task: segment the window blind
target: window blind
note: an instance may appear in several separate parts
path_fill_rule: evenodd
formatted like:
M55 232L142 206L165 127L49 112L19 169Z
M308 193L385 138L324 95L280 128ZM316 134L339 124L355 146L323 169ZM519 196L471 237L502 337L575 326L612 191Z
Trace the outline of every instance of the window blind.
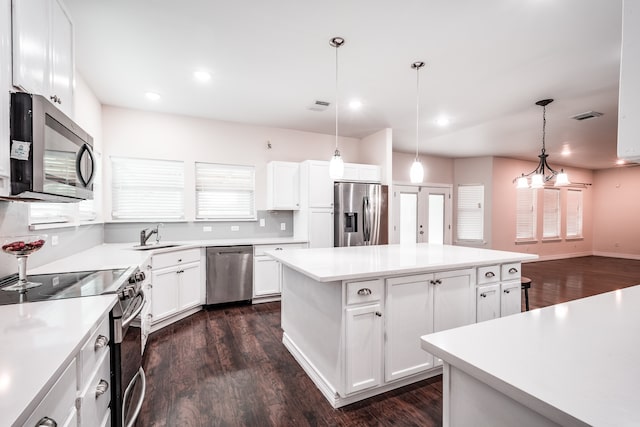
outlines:
M69 223L75 222L78 214L78 203L29 203L29 225L44 224Z
M111 157L112 175L112 218L117 219L146 220L167 220L184 218L184 162L175 161L119 157Z
M69 196L76 196L75 192L76 174L76 158L75 153L65 151L45 150L43 161L43 167L45 176L44 187L44 191Z
M457 214L457 240L482 241L484 238L484 211L483 207L484 201L484 185L462 185L458 187Z
M537 208L537 193L535 189L527 188L520 189L517 189L516 208L516 240L531 240L536 238Z
M583 217L583 193L579 190L567 190L567 202L566 225L566 237L582 237Z
M543 238L556 238L560 237L560 191L557 189L546 189L545 187L544 192L543 225Z
M253 166L227 165L223 164L205 163L196 162L195 166L196 178L196 218L217 220L228 219L256 219L255 202L255 171Z

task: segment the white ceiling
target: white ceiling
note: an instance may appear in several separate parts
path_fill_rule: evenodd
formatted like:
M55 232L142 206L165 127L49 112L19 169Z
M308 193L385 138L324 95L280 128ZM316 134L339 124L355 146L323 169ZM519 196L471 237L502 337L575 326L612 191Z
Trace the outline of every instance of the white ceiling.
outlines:
M561 164L597 169L611 167L615 163L622 0L405 0L400 2L377 0L336 0L314 1L288 0L152 0L64 0L76 26L76 67L103 104L330 134L334 134L334 106L321 113L307 109L316 100L335 101L335 49L328 45L331 37L342 36L347 42L339 49L340 113L340 136L363 137L388 126L393 129L394 151L415 152L416 73L409 65L421 59L428 64L420 73L420 153L454 157L493 155L535 160L541 145L542 110L534 102L547 97L557 100L547 107L547 149L550 165ZM579 122L568 118L591 109L605 114L600 118ZM214 77L206 84L196 83L191 75L195 69L207 69ZM443 113L453 121L447 128L439 128L433 121ZM354 97L364 102L360 111L349 111L347 103ZM153 103L143 97L148 90L161 94L161 100ZM566 143L572 155L564 157L559 154Z

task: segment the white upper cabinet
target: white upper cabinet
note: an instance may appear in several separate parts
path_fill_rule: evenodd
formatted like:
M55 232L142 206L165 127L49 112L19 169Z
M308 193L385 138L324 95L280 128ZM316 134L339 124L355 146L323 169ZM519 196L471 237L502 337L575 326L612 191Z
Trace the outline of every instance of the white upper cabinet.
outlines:
M372 182L381 183L381 170L380 166L367 164L345 163L343 176L339 181L349 181Z
M267 168L267 210L298 210L300 207L299 164L292 162L273 161L268 163Z
M45 97L69 116L73 118L73 74L74 70L73 55L73 30L71 21L59 0L14 0L12 4L13 42L13 85L27 92L39 94Z
M11 4L10 0L0 0L0 90L0 196L8 196L10 191L9 174L10 167L9 152L10 145L9 140L10 94L8 89L11 87Z
M303 197L303 206L307 208L333 208L333 182L329 174L329 162L310 160L302 163L301 178Z
M619 101L618 130L618 157L634 161L640 162L640 100L638 96L640 89L640 3L631 1L625 1L623 7L622 46L620 68Z

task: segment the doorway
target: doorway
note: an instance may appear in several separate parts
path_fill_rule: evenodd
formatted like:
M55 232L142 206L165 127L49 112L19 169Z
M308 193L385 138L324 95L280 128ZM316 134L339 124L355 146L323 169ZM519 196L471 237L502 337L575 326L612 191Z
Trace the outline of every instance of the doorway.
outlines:
M452 216L451 209L451 187L395 185L393 189L393 218L392 243L420 243L451 244L451 220Z

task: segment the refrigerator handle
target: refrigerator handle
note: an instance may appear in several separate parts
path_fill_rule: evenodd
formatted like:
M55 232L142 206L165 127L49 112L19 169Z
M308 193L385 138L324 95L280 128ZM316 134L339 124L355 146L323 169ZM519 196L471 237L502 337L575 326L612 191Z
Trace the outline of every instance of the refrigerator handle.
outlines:
M371 216L369 199L366 195L363 199L363 239L365 243L370 241L370 237L370 214Z

